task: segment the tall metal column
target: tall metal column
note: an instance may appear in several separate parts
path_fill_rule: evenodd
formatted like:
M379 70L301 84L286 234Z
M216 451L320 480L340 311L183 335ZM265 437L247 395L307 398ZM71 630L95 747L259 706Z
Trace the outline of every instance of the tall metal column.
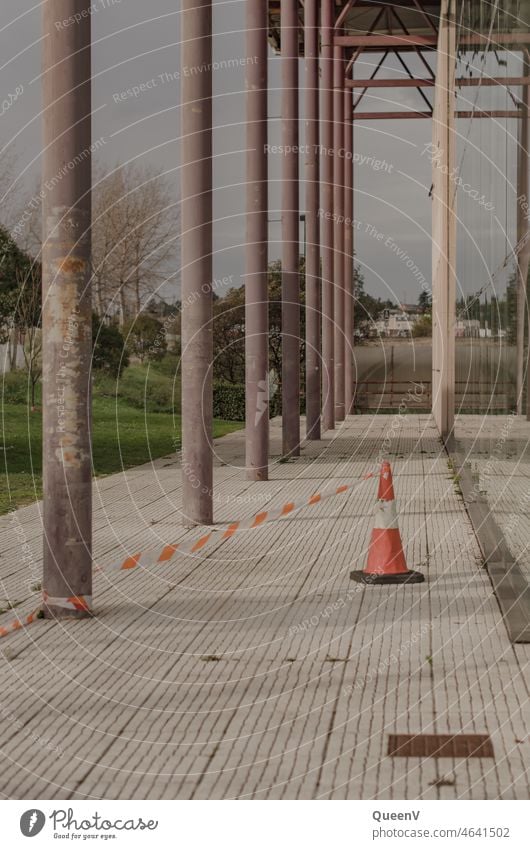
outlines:
M517 259L517 287L516 294L517 316L516 351L516 404L517 414L523 414L523 391L525 382L530 385L530 376L528 368L528 352L525 359L525 328L528 309L527 298L527 283L530 253L530 240L524 241L527 237L529 227L526 209L528 203L529 183L529 116L530 106L529 87L525 83L523 90L521 113L519 124L519 144L517 162L517 242L523 241ZM525 51L523 59L523 77L527 77L530 72L530 64L528 60L528 55ZM530 420L530 394L527 390L526 409L527 416Z
M299 173L298 86L298 0L281 0L282 142L284 149L282 175L282 239L283 243L282 260L282 414L283 456L298 456L300 452L300 361L299 252Z
M333 103L334 121L333 125L334 171L334 198L333 202L334 220L334 340L335 362L335 421L343 421L345 417L345 332L344 249L344 119L343 111L344 105L344 72L343 51L341 47L334 47L334 80Z
M345 152L344 169L344 279L345 301L344 315L345 331L345 411L347 416L352 413L353 395L353 270L354 235L353 214L353 137L352 100L351 89L344 87L344 148Z
M324 431L335 428L334 324L333 245L333 51L334 0L322 0L321 9L322 100L321 105L322 175L321 210L322 280L322 426Z
M530 149L530 86L526 82L523 87L523 107L521 119L521 156L525 156L526 168L526 181L523 190L528 198L529 189L528 180ZM530 341L527 349L526 370L527 389L526 404L526 418L530 422ZM530 55L528 50L525 50L524 57L523 73L527 79L530 74ZM526 244L526 266L528 275L528 270L530 247L530 239ZM528 232L528 218L526 221L526 232ZM527 298L528 296L528 286L527 288ZM529 328L530 326L530 316L529 318Z
M433 125L433 148L436 153L433 157L432 176L432 272L433 290L432 307L433 311L432 412L441 436L445 441L451 434L454 426L455 378L456 220L456 189L450 177L455 166L455 111L454 106L456 41L455 0L442 0L440 15L437 55L437 70L434 96Z
M247 152L246 208L247 212L245 302L246 415L246 473L249 480L268 480L269 414L268 331L268 175L266 145L267 141L267 81L268 29L267 6L260 0L246 0L246 33L247 57L251 60L246 65Z
M43 591L51 598L65 599L74 596L92 596L92 518L90 430L90 367L92 348L90 270L91 168L91 30L88 0L48 0L43 5L43 218L42 274L43 278L43 511L44 533ZM87 610L71 611L50 602L44 611L47 617L69 618L87 616ZM77 24L59 29L55 23L84 12Z
M197 74L183 75L181 90L182 139L181 150L181 205L182 227L181 248L182 270L182 465L183 521L185 525L210 524L213 520L212 385L212 153L212 37L212 17L211 0L182 0L182 66L202 69Z
M319 82L318 59L318 0L306 0L304 11L305 100L305 136L306 152L305 175L306 219L306 259L305 282L306 318L306 433L308 439L318 440L321 436L320 412L321 408L321 353L320 314L320 247L318 211L319 203Z

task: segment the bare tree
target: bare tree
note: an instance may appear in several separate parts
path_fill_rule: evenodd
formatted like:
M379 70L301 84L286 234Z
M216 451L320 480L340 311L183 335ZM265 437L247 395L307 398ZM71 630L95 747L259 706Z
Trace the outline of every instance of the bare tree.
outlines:
M29 380L31 397L30 401L32 410L35 406L35 395L36 387L42 373L42 343L41 320L42 301L41 294L41 266L34 262L25 269L17 269L18 294L15 313L15 320L20 336L24 358Z
M95 183L93 213L93 282L95 294L95 308L99 315L119 311L121 324L140 313L147 299L165 283L176 279L179 267L179 205L174 184L153 168L134 165L120 166L107 174L100 174Z

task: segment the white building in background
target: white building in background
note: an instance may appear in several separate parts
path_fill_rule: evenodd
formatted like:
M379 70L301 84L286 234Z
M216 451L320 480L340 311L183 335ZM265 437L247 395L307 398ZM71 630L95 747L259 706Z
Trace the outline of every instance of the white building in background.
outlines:
M401 304L399 309L389 309L384 311L381 317L375 324L376 335L398 338L403 338L411 335L414 325L421 317L421 313L419 309L416 305Z
M10 347L8 343L0 344L0 374L8 373L11 369L10 362ZM15 368L23 368L25 365L25 359L22 345L18 343L15 364Z

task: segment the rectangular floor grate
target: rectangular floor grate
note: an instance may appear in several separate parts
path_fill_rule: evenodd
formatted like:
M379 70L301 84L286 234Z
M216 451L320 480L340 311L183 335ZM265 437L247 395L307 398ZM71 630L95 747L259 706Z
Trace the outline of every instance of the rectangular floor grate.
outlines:
M474 734L390 734L388 745L388 755L394 757L434 757L439 758L443 757L460 758L493 758L494 754L491 740L488 735Z

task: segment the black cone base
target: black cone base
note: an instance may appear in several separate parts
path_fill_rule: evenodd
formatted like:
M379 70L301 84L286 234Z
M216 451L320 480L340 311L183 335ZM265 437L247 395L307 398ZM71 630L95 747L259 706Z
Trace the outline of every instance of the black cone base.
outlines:
M367 573L363 571L354 571L350 572L350 579L356 582L368 585L402 584L409 583L420 583L425 581L424 574L411 570L405 573L399 574L380 575Z

